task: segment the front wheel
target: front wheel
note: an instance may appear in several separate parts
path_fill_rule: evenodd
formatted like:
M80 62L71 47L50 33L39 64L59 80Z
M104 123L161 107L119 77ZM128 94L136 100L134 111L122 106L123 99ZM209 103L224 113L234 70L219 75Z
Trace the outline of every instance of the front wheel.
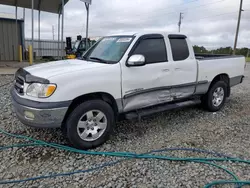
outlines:
M209 111L214 112L218 111L224 106L227 94L227 84L223 81L218 81L211 86L206 95L202 97L202 103L205 108Z
M114 125L114 114L113 110L109 104L101 100L91 100L83 103L76 107L69 116L66 122L66 128L67 132L66 132L69 142L75 147L81 149L90 149L99 146L105 142L109 137Z

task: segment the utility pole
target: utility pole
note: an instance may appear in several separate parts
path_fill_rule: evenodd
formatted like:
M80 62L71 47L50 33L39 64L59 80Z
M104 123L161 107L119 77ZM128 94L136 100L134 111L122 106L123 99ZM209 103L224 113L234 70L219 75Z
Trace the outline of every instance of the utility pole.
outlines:
M179 33L181 30L182 19L185 17L183 17L183 13L180 13L178 25L179 27Z
M53 42L55 38L55 32L54 25L52 25L52 30Z
M90 4L85 2L85 6L87 11L87 15L86 28L86 36L85 47L87 51L88 48L88 39L89 25L89 8Z
M25 18L25 11L26 11L24 7L23 9L23 19L24 23L26 23ZM23 29L24 31L23 36L25 40L25 24L23 24ZM25 44L24 42L23 49L23 54L25 52L26 48Z
M241 18L241 12L245 10L242 9L243 0L240 0L240 4L239 11L238 20L236 32L235 40L234 44L234 48L233 55L237 54L236 53L237 44L239 31L240 24Z
M92 2L92 0L80 0L85 3L85 5L87 13L86 29L86 39L85 43L87 43L85 45L87 51L88 48L88 42L89 28L89 14L90 6Z

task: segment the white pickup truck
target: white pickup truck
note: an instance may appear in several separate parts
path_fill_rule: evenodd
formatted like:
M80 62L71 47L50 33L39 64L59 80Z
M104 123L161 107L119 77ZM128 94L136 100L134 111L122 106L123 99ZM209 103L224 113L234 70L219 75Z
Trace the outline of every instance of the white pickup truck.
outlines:
M155 33L139 33L132 35L122 35L110 36L102 38L83 55L82 59L57 61L28 67L17 71L15 75L15 81L11 93L14 109L20 121L29 126L50 128L61 127L65 132L70 143L76 148L87 149L99 146L107 140L115 125L116 120L122 115L127 118L145 115L190 104L198 99L206 109L213 112L221 109L230 93L230 87L242 83L244 76L245 60L244 56L202 55L195 55L192 45L186 36L181 34L170 34L161 32Z

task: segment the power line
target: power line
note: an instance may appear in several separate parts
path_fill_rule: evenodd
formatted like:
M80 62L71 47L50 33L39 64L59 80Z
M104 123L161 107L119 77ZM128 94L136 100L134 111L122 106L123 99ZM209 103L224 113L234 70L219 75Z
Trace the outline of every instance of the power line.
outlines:
M189 19L184 19L189 22L192 21L190 22L195 21L197 21L205 19L210 18L221 16L232 14L234 14L238 12L239 11L235 11L231 12L228 12L220 14L210 15L212 16L207 16L196 19L191 19L193 18ZM148 21L154 19L152 20L156 20L158 18L156 17L152 18L146 19L133 20L136 21ZM169 22L166 24L170 25L168 24L173 24L177 22L174 21L173 22ZM74 27L77 29L82 29L82 27ZM125 20L120 20L118 21L122 22ZM102 22L105 23L109 23L107 20L106 22ZM68 29L70 29L69 27ZM67 31L67 28L66 29Z
M191 21L200 20L208 18L217 16L221 16L229 14L235 13L237 12L230 12L226 13L220 14L209 16L203 17L199 19L193 19L195 20L191 19L185 20L187 21ZM150 17L152 18L144 19L135 19L132 21L142 21L140 22L144 21L157 20L158 17ZM123 22L127 20L125 19L122 19L118 21ZM168 22L168 24L174 24L174 22ZM109 23L107 22L102 22L105 23Z
M162 14L162 16L160 17L160 15L154 16L156 17L152 17L145 19L138 19L140 18L136 19L133 19L133 21L144 21L157 20L159 18L163 18L162 17L163 15L174 14L172 13L176 14L176 12L171 12L167 13ZM223 8L218 8L214 9L208 9L209 11L212 10L220 10ZM182 13L186 11L185 10L192 10L196 8L198 7L196 7L192 9L184 9L182 12L181 10ZM126 21L128 20L126 19L120 19L119 21L121 22ZM208 4L204 5L202 6L207 6ZM226 0L222 0L224 1ZM210 2L209 4L211 4Z
M235 12L229 12L221 14L211 15L213 16L208 16L197 19L184 19L188 22L185 23L189 22L192 22L202 20L204 19L216 17L220 16L224 16L237 13L237 11L233 11ZM169 25L177 23L174 21L169 23L167 24ZM106 23L108 23L107 21ZM77 28L79 28L78 26Z
M228 0L220 0L216 1L200 5L192 7L191 8L192 9L193 9L201 7L206 6L213 4L214 4L218 3L223 2ZM165 12L166 8L160 8L162 9L157 9L157 13L162 13L160 14L155 14L158 15L162 15L175 14L176 12L177 11L173 12L175 11L171 12ZM176 6L184 5L188 4L199 1L200 0L194 0L192 1L191 1L177 5L173 5ZM148 13L142 13L132 14L133 16L137 16L146 15L144 14L148 15L150 13L146 12ZM187 8L185 9L180 10L183 12L183 11L190 10L190 8ZM121 13L121 11L117 12L119 11L112 11L110 12L114 13L116 12ZM159 10L163 10L163 12L159 12ZM122 12L125 13L130 13L128 12ZM124 18L123 21L125 20Z
M163 15L176 14L176 10L177 11L181 10L179 11L184 12L190 10L196 9L202 7L207 7L209 5L220 3L225 1L229 1L227 0L220 0L212 2L211 2L200 5L187 8L183 9L175 9L175 11L169 12L164 11L166 10L166 8L157 9L157 14L154 14L158 16ZM137 16L148 15L149 13L150 12L142 13L131 14L131 12L121 12L124 13L129 13L133 16ZM163 11L159 11L159 10L163 10ZM112 13L114 13L113 10ZM167 8L169 8L168 6ZM121 13L120 11L119 13Z
M237 13L237 11L233 12L231 12L220 14L219 14L211 16L204 17L199 19L190 19L186 21L197 21L209 18L214 17L227 15Z
M200 1L198 0L194 0L187 2L179 4L180 5L175 4L177 5L172 4L174 5L170 5L170 7L173 6L177 6L189 4L195 2ZM121 11L112 11L112 13L116 12L121 13ZM157 9L160 10L164 10L164 11L167 9L163 8L161 9ZM225 0L221 0L223 1ZM146 14L148 14L147 12ZM142 15L141 13L140 15ZM137 13L137 15L138 15L138 14ZM72 17L72 19L73 19L73 18ZM83 24L84 24L84 23L83 22ZM81 33L82 33L82 32L81 31Z
M196 6L190 8L182 9L182 12L191 10L203 7L207 7L209 5L215 4L227 1L228 0L221 0L217 1L211 2L208 3ZM176 12L162 12L161 14L157 14L158 16L163 15L172 14L176 14ZM155 20L158 18L156 17L150 17L152 18L144 19L144 21L146 20L150 21L148 20ZM187 4L198 1L196 0L186 3L182 3L185 4ZM120 22L124 21L128 21L126 19L122 19L121 21L120 19ZM143 15L143 13L139 14L136 15ZM141 21L141 19L138 19L138 21ZM204 19L206 18L201 18ZM216 9L218 9L217 7ZM220 7L219 9L221 9ZM82 26L81 29L82 30ZM82 33L82 31L80 32Z
M165 15L171 14L175 14L178 12L174 11L176 12L163 12L160 14L154 17L152 17L145 19L133 19L134 21L136 20L140 21L138 20L144 20L142 21L149 20L155 20L159 18L163 18L159 16L162 15L162 16ZM184 9L183 8L181 12L186 12L186 11L195 9L200 7L203 6L205 7L206 6L217 3L225 1L228 1L226 0L221 0L217 2L214 2L205 4L190 8ZM208 10L209 12L210 13L212 12L210 11L217 10L225 9L227 7L233 7L231 6L227 6L222 8L218 8L206 9L208 8L201 10L199 8L198 12L199 10L202 11ZM127 21L127 19L121 19L118 21L122 22L123 21ZM246 5L250 5L250 4L243 4ZM243 10L246 11L250 11L250 10ZM139 14L137 15L141 15L143 14Z
M177 6L187 5L194 2L198 2L200 0L192 0L194 1L190 1L185 3L177 4L173 4L167 5L167 7L162 8L158 8L157 11L162 10L165 12L166 10L166 8L179 7ZM119 10L113 11L114 10L111 11L109 10L106 12L111 13L122 13L120 12L127 14L125 13L130 13L132 12L126 11L123 12ZM148 12L140 14L134 14L132 15L137 15L148 14ZM219 0L222 1L226 1L224 0Z
M198 6L193 7L193 9L199 8L199 7L204 7L204 6L207 6L212 4L217 4L217 3L220 3L226 1L226 0L220 0L220 1L211 2L206 4L198 5ZM182 11L190 10L190 8L183 9ZM192 7L191 7L192 8ZM192 9L191 10L192 10Z
M201 9L197 10L196 13L200 11L204 12L202 11L207 10L210 12L211 11L224 9L225 11L225 8L234 8L235 10L235 5L228 5L230 6L225 6L222 8L220 7L208 9L209 8ZM246 5L250 5L250 4L244 4ZM243 10L246 11L250 11L248 10ZM192 9L191 8L191 10L192 10Z
M197 19L189 19L186 21L197 21L209 18L221 16L232 14L237 13L235 12L228 12L226 13L220 14L209 16L204 17ZM147 20L157 19L157 17L153 17L155 18L145 19L144 20L144 21ZM125 20L119 20L121 22ZM206 4L207 5L212 3L210 3ZM174 24L172 23L167 23L170 24ZM189 9L187 10L191 10L193 9ZM200 4L199 8L201 6ZM142 21L142 19L139 20ZM201 5L204 6L205 6L205 5ZM214 10L215 10L215 9L211 9ZM220 0L219 2L221 2ZM213 3L215 3L214 1ZM217 9L219 8L215 8ZM219 9L221 9L220 7Z
M195 9L200 7L204 7L209 5L219 3L224 1L228 1L226 0L220 0L218 1L212 2L196 6L190 8L182 9L181 8L181 12L183 12L189 10ZM160 16L161 15L176 14L176 11L170 12L165 12L166 8L160 8L162 9L157 9L157 13L161 13L160 14L156 14L158 17L158 15ZM137 16L146 15L144 14L148 15L150 13L148 12L146 13L142 13L132 14L132 16ZM195 1L186 2L188 3L184 3L182 4L187 4L198 1L199 0L193 0ZM75 16L74 18L73 17L70 19L69 20L75 19ZM130 13L131 15L131 12L122 12L125 13ZM113 13L118 11L111 11ZM163 10L164 11L159 11L159 10ZM117 12L120 13L121 13L121 11ZM121 20L123 21L126 19Z

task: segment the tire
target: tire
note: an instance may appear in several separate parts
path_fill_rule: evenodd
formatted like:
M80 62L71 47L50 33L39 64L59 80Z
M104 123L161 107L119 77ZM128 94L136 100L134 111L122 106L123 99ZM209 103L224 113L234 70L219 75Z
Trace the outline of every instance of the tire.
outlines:
M101 100L91 100L82 103L73 110L69 116L66 121L66 134L70 144L74 147L80 149L89 149L97 147L101 145L108 140L111 133L113 129L115 123L114 112L109 104ZM89 118L92 116L94 118ZM82 135L82 138L79 136Z
M202 96L201 101L202 99L202 104L205 109L211 112L215 112L218 111L224 106L227 95L228 88L227 84L223 81L218 81L211 86L206 94L207 95ZM224 90L223 91L224 94L222 99L215 102L214 95L214 93L221 93L220 90ZM222 102L219 102L220 101Z

